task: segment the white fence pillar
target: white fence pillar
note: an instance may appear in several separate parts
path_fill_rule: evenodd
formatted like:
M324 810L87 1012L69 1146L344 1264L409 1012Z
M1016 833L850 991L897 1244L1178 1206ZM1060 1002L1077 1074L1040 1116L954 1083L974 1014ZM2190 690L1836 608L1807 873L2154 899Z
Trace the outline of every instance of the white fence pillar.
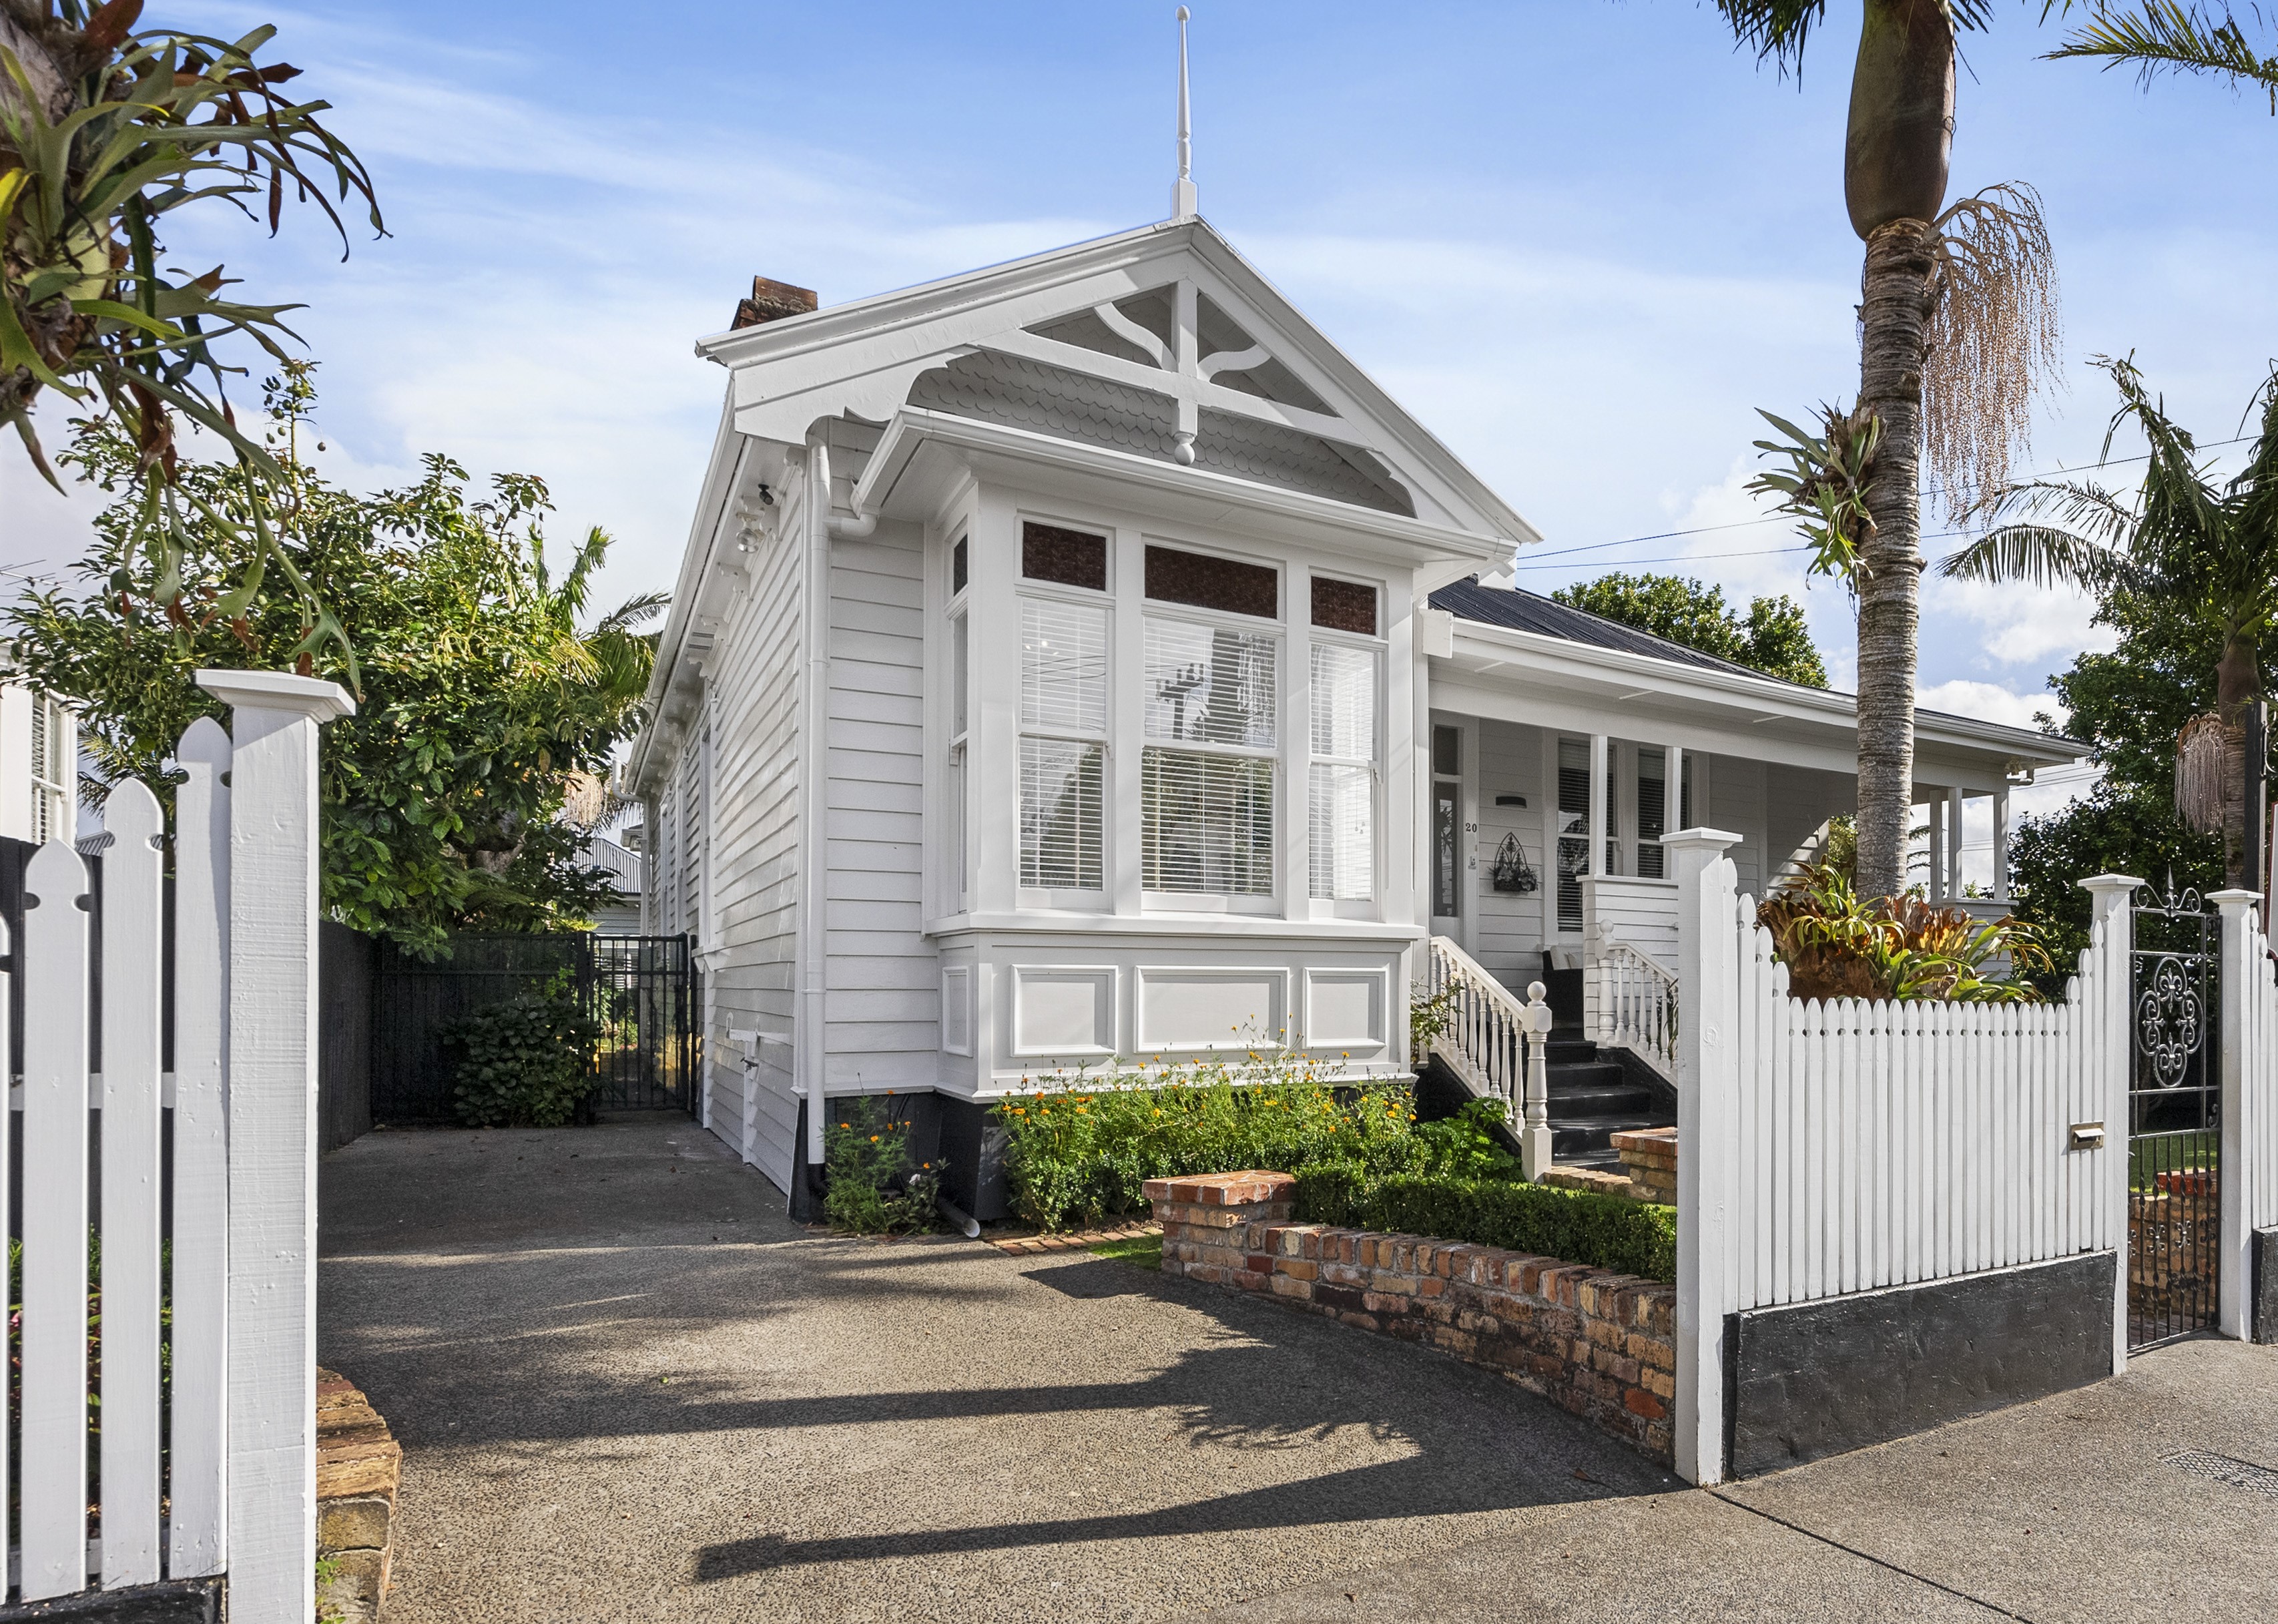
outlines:
M201 671L198 683L232 708L228 970L229 1253L226 1531L232 1617L255 1624L294 1624L310 1617L316 1554L314 1419L317 1122L317 931L319 907L317 773L320 724L355 710L347 693L330 682L264 671Z
M2108 1160L2104 1200L2109 1204L2109 1231L2114 1237L2117 1272L2114 1294L2113 1372L2124 1374L2128 1354L2129 1255L2131 1106L2129 1097L2133 1048L2133 940L2132 895L2145 882L2135 877L2105 874L2078 881L2092 898L2091 951L2102 954L2094 984L2101 1007L2083 1012L2083 1022L2096 1024L2098 1040L2085 1046L2086 1053L2100 1059L2105 1073L2098 1096L2103 1099L2106 1141L2115 1152Z
M1681 1012L1676 1053L1678 1098L1676 1467L1678 1475L1695 1484L1714 1484L1724 1478L1724 1320L1730 1294L1727 1273L1737 1084L1734 1068L1739 995L1736 869L1723 854L1741 837L1727 831L1696 827L1663 838L1678 890L1678 1007Z
M2261 962L2254 909L2261 893L2243 890L2224 890L2208 895L2221 912L2219 968L2221 1017L2218 1028L2221 1139L2218 1193L2221 1229L2218 1275L2218 1327L2225 1336L2248 1341L2252 1332L2251 1184L2257 1173L2249 1151L2255 1120L2269 1103L2252 1095L2246 1084L2253 1074L2247 1052L2248 1002L2257 990L2254 977L2267 984L2271 971Z
M1519 1125L1522 1176L1528 1181L1539 1181L1553 1162L1554 1137L1547 1117L1547 1046L1555 1017L1547 1003L1545 984L1539 981L1529 984L1525 1015L1525 1061L1522 1094L1523 1115Z

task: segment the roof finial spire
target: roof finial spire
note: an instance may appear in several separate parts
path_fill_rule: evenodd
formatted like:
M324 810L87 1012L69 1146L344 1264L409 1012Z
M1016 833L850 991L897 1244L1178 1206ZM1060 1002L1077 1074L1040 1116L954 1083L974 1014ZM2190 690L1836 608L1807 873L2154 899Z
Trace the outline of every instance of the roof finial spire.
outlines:
M1179 27L1179 95L1177 135L1178 175L1172 196L1172 218L1175 221L1197 218L1197 190L1191 178L1191 136L1188 58L1188 36L1189 8L1181 4L1176 12Z

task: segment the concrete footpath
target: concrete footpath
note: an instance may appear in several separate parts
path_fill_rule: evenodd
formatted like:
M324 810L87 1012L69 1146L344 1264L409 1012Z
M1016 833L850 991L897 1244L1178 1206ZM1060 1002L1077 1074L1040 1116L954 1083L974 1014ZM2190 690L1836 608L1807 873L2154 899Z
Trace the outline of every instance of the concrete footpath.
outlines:
M1483 1371L1278 1307L1082 1253L1018 1258L955 1238L879 1245L812 1234L784 1220L774 1191L692 1123L679 1118L549 1132L378 1131L324 1161L320 1360L363 1387L406 1451L391 1624L516 1620L1459 1620L2259 1619L2278 1612L2278 1351L2201 1341L2152 1352L2117 1381L1895 1444L1705 1494Z

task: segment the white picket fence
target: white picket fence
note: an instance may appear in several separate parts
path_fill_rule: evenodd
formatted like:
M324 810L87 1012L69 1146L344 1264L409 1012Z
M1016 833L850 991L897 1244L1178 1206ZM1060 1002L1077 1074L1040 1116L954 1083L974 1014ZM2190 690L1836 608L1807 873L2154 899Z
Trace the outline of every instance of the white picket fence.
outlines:
M1694 830L1666 839L1680 883L1678 1406L1678 1471L1693 1482L1716 1482L1722 1473L1724 1316L1738 1310L1803 1302L2126 1246L2132 879L2106 876L2085 883L2095 895L2094 932L2064 1003L2024 1007L1797 1000L1724 849L1735 837ZM2125 1367L2128 1294L2114 1291L2114 1369Z
M108 800L102 908L101 1075L89 1069L90 876L72 846L50 841L29 860L23 935L10 961L24 982L24 1031L21 1071L22 1340L13 1599L28 1602L226 1573L230 1616L242 1624L302 1624L311 1615L314 1527L317 812L317 727L353 706L335 685L271 672L210 672L199 680L232 709L232 732L201 719L181 739L176 796L173 1070L161 1075L164 824L157 800L140 783L120 785ZM89 1450L89 1293L101 1290L100 1436ZM100 1276L90 1277L89 1113L100 1120ZM172 1212L162 1211L161 1154L172 1111ZM0 1428L0 1528L7 1522L7 1432ZM12 1113L0 1112L0 1170L7 1168ZM170 1388L162 1398L161 1338L172 1362ZM88 1508L99 1501L99 1536L90 1536Z

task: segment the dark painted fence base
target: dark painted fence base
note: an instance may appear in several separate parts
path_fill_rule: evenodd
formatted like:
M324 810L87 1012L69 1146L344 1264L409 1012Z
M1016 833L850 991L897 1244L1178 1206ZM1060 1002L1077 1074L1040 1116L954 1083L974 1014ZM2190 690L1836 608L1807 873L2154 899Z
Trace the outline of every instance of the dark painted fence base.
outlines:
M71 1620L73 1624L218 1624L223 1615L224 1581L218 1577L175 1581L0 1607L0 1624L13 1624L17 1620Z
M1911 1435L1960 1418L2087 1384L2112 1374L2116 1254L2105 1252L1952 1279L1727 1316L1727 1460L1734 1476L1767 1472Z
M2254 1342L2263 1344L2278 1343L2278 1226L2256 1231L2253 1237L2251 1291L2249 1317L2251 1337Z

